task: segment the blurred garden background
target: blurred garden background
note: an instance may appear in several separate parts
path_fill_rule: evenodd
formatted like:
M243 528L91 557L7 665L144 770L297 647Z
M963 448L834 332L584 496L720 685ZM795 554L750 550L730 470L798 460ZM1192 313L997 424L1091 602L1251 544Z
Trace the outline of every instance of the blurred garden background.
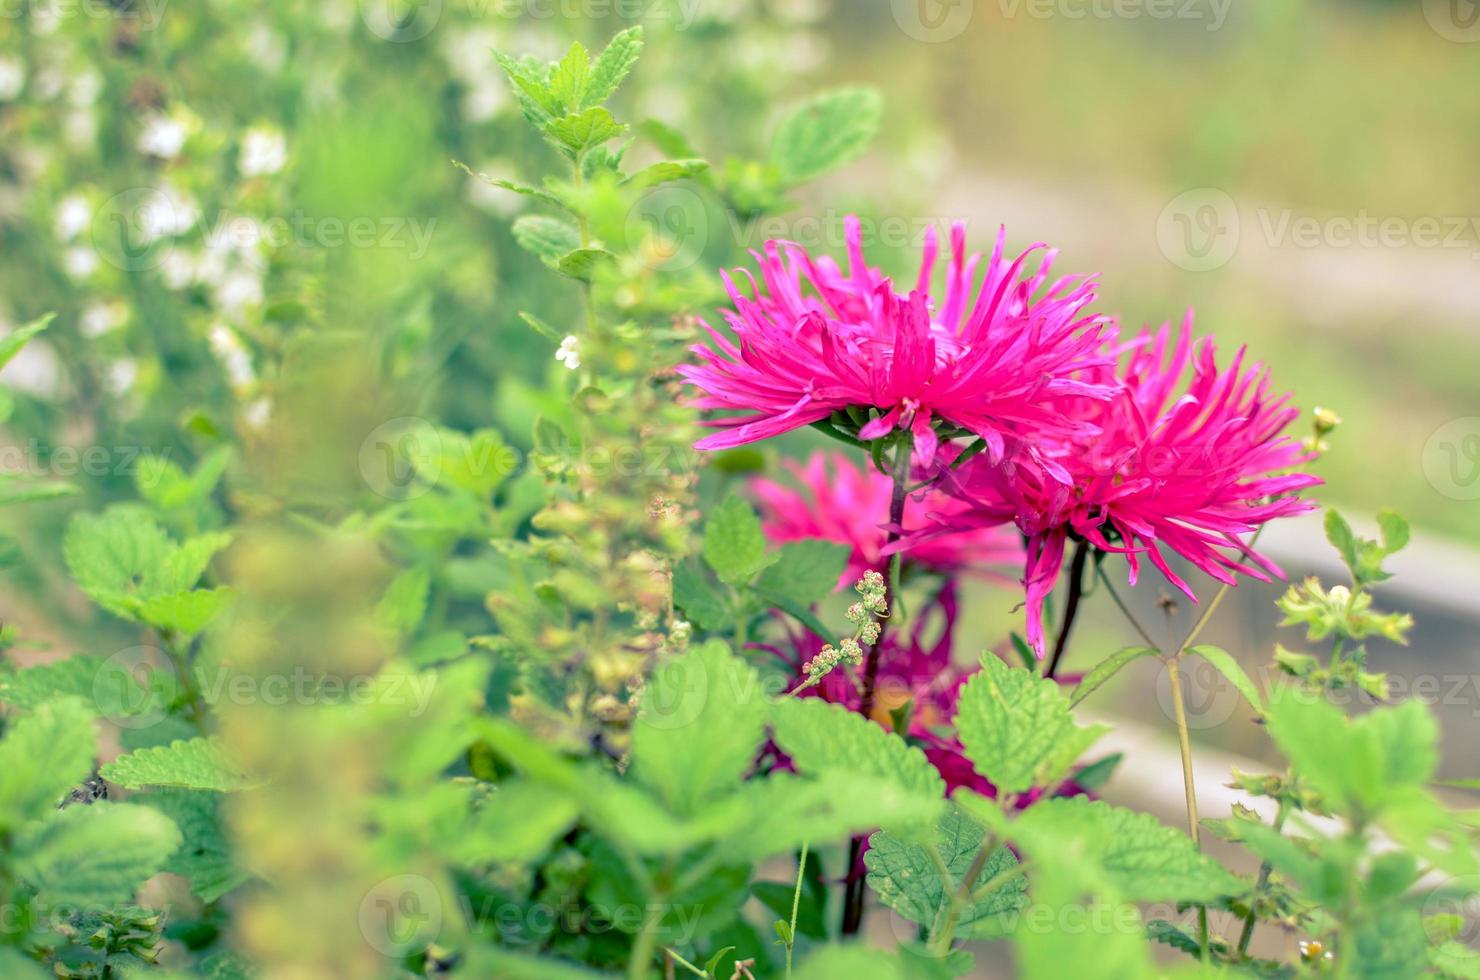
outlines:
M535 419L565 412L557 340L582 315L580 300L513 241L511 221L543 205L481 180L547 171L553 153L527 130L492 51L558 56L576 38L594 49L631 22L647 28L643 65L614 100L659 145L677 128L690 138L668 154L707 158L717 181L666 185L626 217L626 233L661 232L670 247L651 261L665 272L736 265L768 236L842 254L842 214L862 214L870 251L910 277L924 229L963 218L983 251L1005 223L1010 250L1044 240L1060 250L1057 270L1101 273L1100 308L1133 328L1196 312L1198 328L1271 364L1275 386L1345 419L1316 470L1328 481L1317 497L1363 521L1384 506L1407 513L1420 535L1410 563L1426 669L1441 676L1474 674L1473 617L1480 521L1480 103L1480 25L1456 2L1139 0L322 0L0 0L0 328L56 312L56 322L7 368L2 492L28 506L0 512L1 612L20 661L126 645L131 628L89 608L66 581L57 545L69 515L152 491L173 508L164 460L190 475L228 465L225 446L270 446L255 463L293 456L296 493L311 496L348 466L368 481L360 439L275 429L283 418L312 419L314 402L375 403L361 431L392 417L428 417L459 429L494 429L520 454L530 450ZM865 157L803 192L790 212L749 222L734 217L775 191L760 161L777 119L804 94L829 85L876 85L884 95L881 134ZM1277 589L1243 586L1210 633L1253 665L1267 662ZM346 361L372 360L376 390L284 387L284 365L337 342ZM1011 594L982 584L966 620L993 646L1020 617ZM503 586L500 568L485 555L447 562L449 589L473 602ZM1118 714L1155 710L1154 665L1124 673ZM1477 693L1441 709L1451 745L1474 744ZM246 483L229 501L238 514L270 513L277 501ZM1093 650L1119 640L1108 614L1080 626ZM717 470L742 474L769 462L760 452L736 451ZM1281 559L1313 540L1298 528L1270 546ZM539 308L557 339L530 330L518 314ZM801 454L824 441L809 434L785 439L783 452ZM182 529L211 526L211 514L180 512ZM696 285L688 300L701 312L718 298ZM1213 722L1197 735L1208 742L1237 736ZM619 301L637 312L651 299L635 289Z

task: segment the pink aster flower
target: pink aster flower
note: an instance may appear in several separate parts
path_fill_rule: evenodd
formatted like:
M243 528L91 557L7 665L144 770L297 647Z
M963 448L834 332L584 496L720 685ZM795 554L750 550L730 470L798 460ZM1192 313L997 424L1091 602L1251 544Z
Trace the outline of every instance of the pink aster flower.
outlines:
M1094 297L1092 280L1067 276L1045 285L1055 252L1046 252L1036 270L1025 274L1025 265L1037 244L1010 262L1004 258L1005 229L981 271L981 255L966 255L964 224L953 225L943 301L929 295L938 249L933 229L928 233L916 285L907 295L897 292L891 280L864 262L858 219L846 220L847 272L825 257L815 259L796 244L770 241L755 256L762 280L747 273L750 295L726 273L725 282L734 308L723 313L737 340L733 342L705 323L713 345L691 348L701 363L679 366L684 378L703 392L693 403L703 409L744 413L712 420L722 431L698 441L698 449L723 449L770 437L829 418L834 411L852 407L878 410L859 430L859 438L873 441L901 428L913 433L916 461L932 459L940 440L934 422L969 431L985 441L990 459L1001 460L1009 442L1027 432L1073 435L1082 426L1059 411L1057 402L1068 397L1107 397L1112 389L1086 377L1085 371L1103 362L1100 317L1083 312ZM1050 472L1063 480L1068 475L1050 466Z
M766 478L753 478L749 487L760 504L767 539L777 544L806 539L821 539L848 545L853 549L849 564L838 582L841 589L860 579L868 569L883 571L889 558L883 553L889 538L884 516L888 514L893 480L873 469L856 465L841 453L816 452L803 464L790 460L786 464L799 485L794 487ZM953 535L924 540L904 552L905 562L944 572L971 571L989 574L989 568L1021 567L1023 554L1018 534L1002 527L981 527ZM968 511L970 505L939 492L930 491L907 497L904 514L904 537L908 541L912 531L929 527L933 521L947 521Z
M1285 396L1270 396L1267 370L1258 363L1245 366L1242 347L1227 367L1219 370L1211 338L1192 341L1190 312L1179 331L1166 324L1121 346L1123 392L1109 401L1079 399L1070 411L1099 431L1095 437L1045 440L1039 451L1072 474L1069 486L1045 478L1040 468L973 460L942 481L951 492L973 503L974 511L956 525L967 528L1014 522L1027 539L1025 574L1028 642L1042 653L1041 606L1057 582L1068 539L1073 535L1104 551L1125 553L1133 586L1143 555L1177 588L1196 601L1193 591L1166 563L1169 550L1221 583L1235 584L1238 572L1264 581L1284 573L1244 539L1268 521L1305 512L1316 506L1293 494L1322 482L1314 476L1289 471L1310 458L1297 441L1281 433L1299 414ZM1109 367L1094 369L1095 380L1108 381ZM1191 377L1183 391L1182 382L1190 367Z

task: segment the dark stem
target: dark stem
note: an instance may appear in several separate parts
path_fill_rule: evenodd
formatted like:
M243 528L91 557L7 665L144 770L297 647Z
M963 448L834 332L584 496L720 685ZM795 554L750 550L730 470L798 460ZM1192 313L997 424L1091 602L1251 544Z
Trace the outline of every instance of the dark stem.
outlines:
M871 718L876 701L876 684L885 632L890 621L900 614L898 590L901 560L899 552L890 556L886 580L887 590L888 617L880 621L880 636L867 652L862 677L862 691L859 712L864 718ZM886 547L894 544L900 539L907 496L913 437L906 431L898 437L891 472L893 482ZM843 935L855 935L861 927L864 915L865 877L857 872L865 837L855 837L850 840L841 931Z
M1069 574L1069 590L1063 620L1044 676L1051 679L1055 677L1067 645L1083 593L1083 577L1090 549L1089 542L1081 540L1077 543Z

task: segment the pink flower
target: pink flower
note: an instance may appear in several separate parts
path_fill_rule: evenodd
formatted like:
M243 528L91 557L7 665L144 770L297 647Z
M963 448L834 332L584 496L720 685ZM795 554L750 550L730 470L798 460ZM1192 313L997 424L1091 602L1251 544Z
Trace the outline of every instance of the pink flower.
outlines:
M786 464L801 486L795 488L766 478L753 478L749 487L760 504L766 536L775 544L807 539L820 539L850 545L854 551L839 583L840 589L858 580L869 569L883 571L888 559L883 553L888 539L887 522L893 480L871 468L857 466L841 453L815 452L804 465L791 460ZM1020 567L1023 555L1018 535L1003 527L984 527L953 535L926 540L904 552L905 561L938 571L982 571L991 567ZM907 497L904 515L905 538L936 521L947 521L969 509L968 504L934 491Z
M1218 581L1234 585L1238 572L1264 581L1283 572L1242 538L1272 519L1299 514L1316 506L1293 495L1322 481L1312 475L1286 472L1309 459L1299 443L1281 433L1299 414L1286 397L1269 395L1267 371L1258 363L1245 367L1242 348L1225 370L1218 369L1212 339L1192 340L1190 313L1178 332L1167 325L1128 342L1115 352L1127 356L1119 375L1125 391L1109 401L1079 399L1070 411L1099 430L1098 436L1044 440L1039 452L1072 475L1069 486L1045 478L1040 469L977 459L946 475L942 484L975 507L956 527L969 528L1014 522L1028 540L1025 573L1028 640L1037 652L1043 649L1041 614L1044 599L1056 584L1070 535L1105 551L1125 553L1134 586L1142 554L1195 603L1193 591L1167 564L1165 548ZM1110 368L1092 370L1095 381L1109 381ZM1190 365L1192 375L1184 393L1180 384Z
M815 260L796 244L769 241L756 257L762 282L747 274L753 295L747 296L727 274L724 279L735 309L723 311L738 343L705 324L714 345L691 348L701 363L678 368L687 381L703 391L693 402L702 409L744 412L710 422L724 430L697 442L698 449L723 449L770 437L829 418L835 410L873 408L880 414L860 426L859 438L872 441L904 427L914 435L916 461L930 461L939 443L936 420L982 437L993 460L1002 459L1009 441L1029 432L1072 435L1079 427L1057 408L1069 396L1108 397L1110 390L1082 375L1101 362L1101 317L1082 313L1095 296L1090 279L1063 277L1044 287L1054 252L1046 252L1036 271L1024 276L1024 265L1037 244L1009 263L1003 257L1005 230L1001 231L980 283L976 283L980 255L966 256L964 225L953 226L943 302L928 295L938 250L933 228L927 235L916 287L906 295L896 292L892 281L865 263L858 219L846 220L847 273L826 256Z

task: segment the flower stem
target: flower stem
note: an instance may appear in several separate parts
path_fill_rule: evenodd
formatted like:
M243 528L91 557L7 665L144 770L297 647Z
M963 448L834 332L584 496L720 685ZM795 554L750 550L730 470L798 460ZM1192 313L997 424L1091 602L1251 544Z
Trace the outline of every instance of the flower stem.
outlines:
M785 975L788 980L792 977L793 959L793 949L795 942L796 927L799 911L799 905L804 880L809 847L809 842L804 840L800 853L797 876L794 892L787 940L785 944Z
M1242 959L1246 955L1256 923L1256 910L1254 905L1259 893L1267 886L1272 868L1267 860L1262 862L1258 874L1254 898L1251 902L1249 911L1245 917L1237 949L1238 956ZM1289 810L1287 799L1281 798L1273 824L1273 828L1277 833L1281 832Z
M890 556L886 580L888 618L881 619L879 637L871 646L865 660L862 681L863 687L859 711L864 718L871 718L876 701L876 685L881 653L888 624L903 619L899 587L901 556L896 552ZM893 484L891 496L886 548L896 543L901 536L912 454L913 438L908 429L896 436L895 454L891 469ZM855 837L850 841L843 910L842 935L855 935L861 927L864 914L865 879L856 873L864 842L864 837Z
M988 836L982 842L958 889L949 895L949 903L941 929L930 940L930 950L935 956L943 957L949 953L960 917L968 901L977 899L973 892L976 881L985 867L996 844L996 837ZM988 884L996 883L1001 876L997 875Z
M1055 677L1067 645L1083 594L1083 577L1091 545L1086 541L1082 540L1077 543L1069 573L1069 588L1064 615L1051 657L1044 673L1045 677L1051 679Z
M1181 651L1174 655L1166 658L1176 723L1178 730L1189 833L1194 845L1199 846L1200 836L1191 746L1180 671ZM1205 905L1198 908L1200 959L1207 960L1209 949L1209 938L1207 912Z

